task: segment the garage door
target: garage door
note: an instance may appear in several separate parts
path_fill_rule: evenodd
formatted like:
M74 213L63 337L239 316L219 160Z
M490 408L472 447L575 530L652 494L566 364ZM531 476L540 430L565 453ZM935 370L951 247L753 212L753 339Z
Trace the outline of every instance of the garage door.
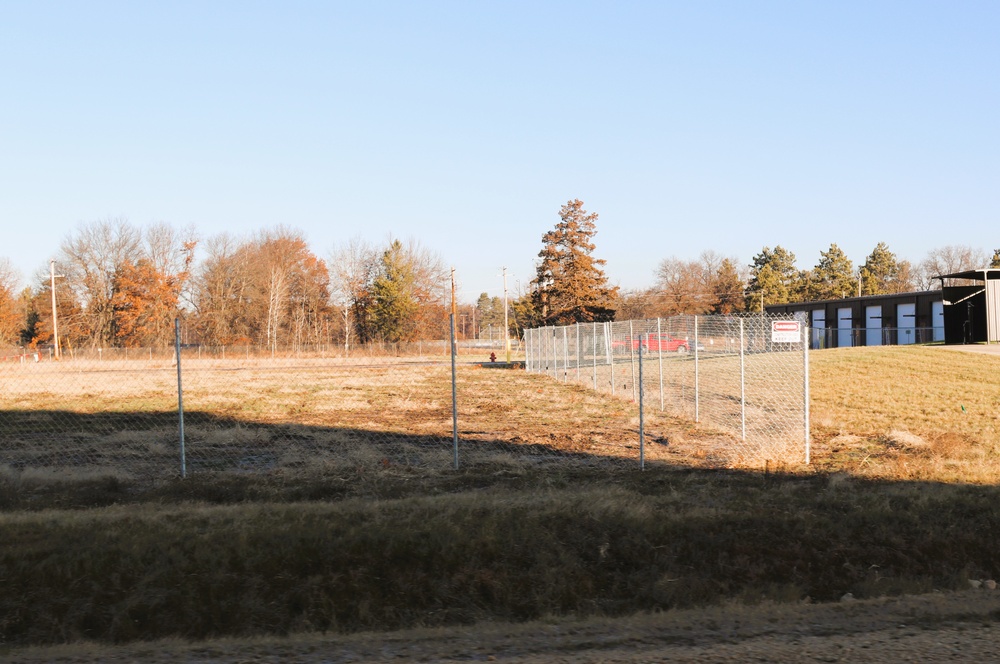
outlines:
M934 341L944 341L945 335L943 309L943 301L936 301L932 303L932 326L933 330L932 337Z
M826 340L826 330L825 309L816 309L811 312L811 326L812 330L811 334L812 342L811 346L814 350L827 347Z
M916 316L914 303L897 305L897 344L904 345L916 343Z
M837 333L837 347L850 347L852 344L852 311L850 307L838 308Z
M872 305L865 308L866 332L866 338L865 345L870 346L878 346L882 345L882 318L880 305Z

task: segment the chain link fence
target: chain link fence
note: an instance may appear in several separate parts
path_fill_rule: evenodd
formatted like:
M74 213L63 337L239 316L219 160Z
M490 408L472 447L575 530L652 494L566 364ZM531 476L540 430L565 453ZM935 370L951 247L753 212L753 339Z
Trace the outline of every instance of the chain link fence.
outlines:
M64 351L59 362L47 350L11 349L0 363L0 474L12 479L75 480L112 476L129 481L152 481L203 473L348 474L372 472L433 473L488 464L492 473L551 463L634 467L634 440L607 424L622 410L622 404L515 369L524 365L519 342L512 342L514 363L491 361L505 345L496 340L484 345L476 340L465 343L431 342L344 349L336 346L281 348L244 346L210 347L175 344L174 348L78 349Z
M68 480L113 476L130 481L152 481L201 473L346 474L385 470L404 473L433 473L487 465L494 474L548 464L637 469L647 461L728 465L802 455L804 406L804 350L792 344L774 344L765 332L769 319L680 318L529 330L511 365L490 359L495 347L426 342L407 346L259 348L243 346L72 350L57 361L47 352L12 349L0 364L0 476ZM711 427L685 442L684 429L672 415Z
M796 462L809 461L808 380L808 332L805 324L785 316L754 315L750 316L676 316L671 318L588 324L526 330L526 369L565 382L574 382L639 405L641 461L672 459L669 436L658 433L667 423L645 417L666 415L687 419L721 434L690 453L730 465L745 465L773 461ZM647 439L661 444L646 445Z
M365 467L395 465L450 467L452 463L452 429L449 355L389 355L370 348L353 356L285 349L211 349L181 348L179 366L175 349L119 349L67 354L59 362L29 355L25 361L0 363L0 467L8 474L56 479L83 479L113 475L127 480L165 478L204 472L343 472Z

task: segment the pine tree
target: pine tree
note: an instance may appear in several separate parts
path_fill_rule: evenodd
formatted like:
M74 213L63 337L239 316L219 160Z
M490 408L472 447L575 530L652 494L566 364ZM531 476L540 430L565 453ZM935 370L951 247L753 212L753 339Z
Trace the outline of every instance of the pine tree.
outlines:
M529 312L538 319L533 322L545 325L563 325L578 322L609 321L614 319L613 303L617 293L617 287L610 287L602 268L606 261L594 258L591 254L595 248L592 240L596 232L598 214L584 211L582 201L575 199L564 204L559 212L560 222L543 236L543 248L538 255L541 260L533 280L532 307L525 307L525 314Z
M754 257L754 261L750 266L750 278L747 286L746 307L747 311L762 311L765 304L778 304L790 302L796 297L801 285L801 277L795 266L795 254L777 245L773 250L765 246L760 253Z
M820 260L813 270L810 276L809 289L806 295L807 299L825 300L848 297L854 293L856 288L853 264L839 247L832 243L827 251L821 252Z
M864 265L860 268L861 290L863 295L876 295L906 292L913 289L912 276L912 269L909 262L897 260L896 255L888 249L886 243L880 241L866 259Z
M416 316L418 304L414 296L415 285L415 276L407 261L402 243L397 239L383 252L379 273L372 283L372 308L371 315L373 332L378 339L389 342L411 341L416 330Z
M476 305L476 313L479 330L487 329L491 326L499 333L503 326L503 300L498 296L491 297L484 291L477 300Z

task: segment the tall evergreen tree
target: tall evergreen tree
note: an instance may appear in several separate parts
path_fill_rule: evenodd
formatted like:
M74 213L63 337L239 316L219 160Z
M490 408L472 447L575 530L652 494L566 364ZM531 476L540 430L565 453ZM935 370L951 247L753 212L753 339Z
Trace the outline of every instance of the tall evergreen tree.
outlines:
M894 253L890 251L885 242L879 242L868 257L859 272L861 281L862 295L877 295L913 291L912 275L912 269L908 261L899 261Z
M479 329L488 329L491 325L498 335L502 329L504 316L503 301L499 296L490 297L486 292L482 292L478 298L475 306Z
M404 248L400 240L394 240L383 253L379 273L375 278L372 285L373 304L371 313L373 330L377 338L383 341L392 342L406 341L411 339L415 331L415 320L418 304L414 296L415 276L407 264Z
M730 314L740 312L745 309L744 289L745 285L734 260L730 258L725 258L714 274L712 280L712 287L716 300L711 313L724 314Z
M30 288L26 288L22 291L21 298L21 302L24 313L24 323L19 333L19 340L22 345L33 347L37 342L40 331L39 329L41 320L39 313L35 307L35 302Z
M796 298L801 282L801 276L795 266L795 255L779 245L772 249L764 247L760 253L754 257L753 262L750 266L750 278L747 285L746 306L747 311L761 311L764 305L786 303Z
M806 298L820 300L843 298L854 294L856 287L853 264L840 248L835 244L831 244L827 251L821 252L820 260L811 273Z
M606 276L601 268L606 261L592 257L595 246L592 240L596 232L598 214L584 211L582 200L574 199L563 205L559 213L560 222L543 236L543 248L538 255L540 259L532 285L533 314L539 323L545 325L563 325L578 322L609 321L614 319L614 303L618 288L609 286Z

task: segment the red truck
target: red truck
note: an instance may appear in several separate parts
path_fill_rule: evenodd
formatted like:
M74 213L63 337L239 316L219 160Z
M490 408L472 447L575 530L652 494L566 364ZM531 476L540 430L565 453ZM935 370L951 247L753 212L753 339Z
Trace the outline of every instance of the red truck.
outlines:
M652 333L647 335L643 335L642 342L643 349L647 351L657 351L674 352L680 354L688 353L694 344L687 339L674 338L665 333ZM625 339L612 341L612 347L615 352L623 352L629 350L638 350L640 343L639 338L626 337ZM704 349L699 344L699 350Z

